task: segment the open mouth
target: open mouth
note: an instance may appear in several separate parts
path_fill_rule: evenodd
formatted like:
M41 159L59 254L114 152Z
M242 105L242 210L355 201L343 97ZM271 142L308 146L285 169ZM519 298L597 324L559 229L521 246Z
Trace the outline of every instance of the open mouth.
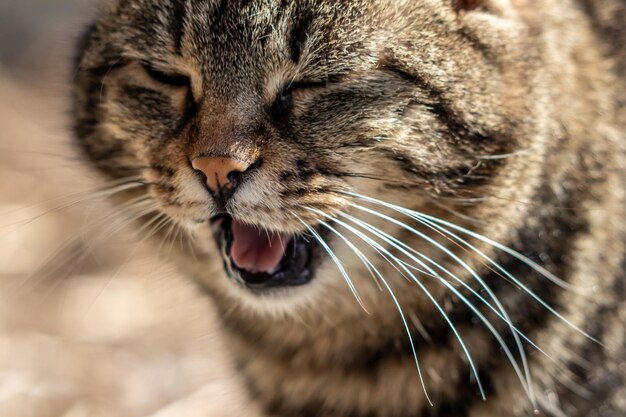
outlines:
M320 252L320 245L314 237L307 235L293 235L268 231L258 227L244 224L226 215L221 215L211 220L211 225L216 239L220 247L226 271L230 278L253 290L262 290L270 288L284 287L305 285L313 279L313 265Z

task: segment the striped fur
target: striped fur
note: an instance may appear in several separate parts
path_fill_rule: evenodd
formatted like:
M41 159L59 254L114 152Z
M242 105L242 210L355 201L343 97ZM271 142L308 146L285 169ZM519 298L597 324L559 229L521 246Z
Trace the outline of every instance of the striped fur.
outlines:
M141 189L169 219L184 228L192 249L178 251L174 259L201 285L220 311L223 328L250 396L271 417L501 417L510 416L599 417L626 416L626 154L625 33L618 18L626 13L624 0L482 0L349 0L338 2L307 0L110 0L81 43L74 98L76 143L89 163L110 178L142 177ZM219 211L188 162L201 153L260 158L264 162L226 205L229 215L272 231L307 233L302 223L322 227L327 218L355 247L329 232L324 235L355 285L360 304L329 257L319 256L315 279L303 287L256 294L226 279L206 222ZM345 216L356 216L440 265L435 273L414 272L386 261L394 256L419 268L399 247L378 236L379 248L368 245L341 222L369 229ZM458 225L456 238L395 206ZM377 283L355 252L360 249L386 281ZM517 375L506 354L509 350L522 372L524 356L528 361L529 378ZM407 322L408 336L398 306Z

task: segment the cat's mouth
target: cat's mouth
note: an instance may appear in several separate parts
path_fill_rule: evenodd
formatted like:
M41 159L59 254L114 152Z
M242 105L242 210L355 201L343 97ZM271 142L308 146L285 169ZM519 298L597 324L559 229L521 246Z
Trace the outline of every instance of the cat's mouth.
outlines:
M221 215L211 220L211 225L215 237L218 243L226 271L230 278L253 290L262 290L274 288L305 285L313 279L314 275L313 265L315 259L321 251L316 239L311 236L271 232L259 227L245 224L227 215Z

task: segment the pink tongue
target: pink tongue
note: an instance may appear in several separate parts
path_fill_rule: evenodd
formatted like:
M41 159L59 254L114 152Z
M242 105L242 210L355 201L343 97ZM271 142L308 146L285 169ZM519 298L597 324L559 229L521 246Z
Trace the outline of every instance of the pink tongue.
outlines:
M257 228L240 223L233 219L232 224L233 241L231 251L232 258L237 267L255 273L272 273L277 270L284 255L286 247L290 239L284 235L277 233L268 233Z

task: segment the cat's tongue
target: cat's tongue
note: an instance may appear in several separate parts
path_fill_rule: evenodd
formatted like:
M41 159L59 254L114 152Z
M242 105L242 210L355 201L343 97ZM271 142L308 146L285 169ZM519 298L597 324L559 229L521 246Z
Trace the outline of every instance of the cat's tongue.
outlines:
M268 233L257 228L240 223L233 219L232 224L232 229L233 241L231 249L231 255L234 262L238 268L251 272L258 273L272 273L276 271L280 265L285 253L285 249L291 239L285 235L278 233Z

